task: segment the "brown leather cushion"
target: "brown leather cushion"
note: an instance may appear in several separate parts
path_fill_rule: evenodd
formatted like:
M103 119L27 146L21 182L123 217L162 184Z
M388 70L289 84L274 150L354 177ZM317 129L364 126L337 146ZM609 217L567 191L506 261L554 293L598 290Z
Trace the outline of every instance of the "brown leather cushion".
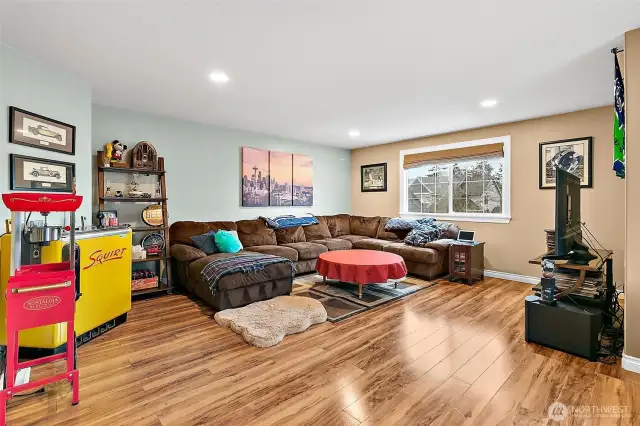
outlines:
M394 242L386 240L371 238L364 238L366 239L359 240L353 243L353 248L358 249L375 250L382 251L384 247Z
M350 227L350 218L348 214L341 214L337 215L329 216L323 216L326 221L332 238L334 238L339 236L351 234Z
M392 243L384 247L383 251L397 254L401 256L405 261L409 261L423 263L437 263L439 257L437 250L425 248L410 246L403 243Z
M337 238L342 239L343 239L348 241L352 243L352 244L360 240L366 239L369 237L358 235L343 235Z
M171 253L172 257L182 262L190 262L207 256L205 252L195 247L189 246L182 244L173 244L171 247Z
M331 233L330 235L329 229L326 223L320 220L320 223L316 225L311 225L303 227L305 235L306 241L310 241L322 239L331 238Z
M290 228L278 229L275 230L277 242L279 245L282 244L302 242L306 241L305 233L302 227L299 226Z
M328 248L329 251L342 250L350 250L353 246L351 242L347 240L339 238L328 238L321 240L316 240L312 241L316 244L321 244Z
M257 219L255 220L245 220L237 221L236 223L239 239L245 248L254 246L277 245L277 238L274 229L268 227L263 219Z
M181 221L173 223L170 227L170 240L171 244L185 244L190 246L194 246L194 244L190 237L204 234L210 231L226 230L231 231L237 230L235 222L225 221L202 222L190 221Z
M272 245L262 245L260 246L252 246L248 251L266 254L283 257L295 262L299 259L298 251L292 248L284 246Z
M241 272L224 276L218 281L217 286L218 290L229 290L237 288L247 287L254 284L291 277L291 266L287 263L268 264L263 270L255 271L251 273L243 273ZM212 261L217 259L233 257L242 254L258 254L247 251L242 251L238 253L218 253L196 260L189 265L188 271L190 279L200 286L206 286L206 291L210 292L207 284L203 282L201 273L203 268Z
M387 223L391 218L389 217L381 217L379 226L377 231L376 238L380 239L389 240L397 240L395 241L403 240L406 236L407 230L401 233L396 231L396 232L387 231L384 229Z
M350 234L355 235L360 235L374 238L376 237L380 222L380 216L372 217L354 216L350 216Z
M323 245L310 242L298 242L296 243L291 243L285 244L279 247L288 247L294 249L298 252L298 260L303 260L316 259L320 254L328 251L327 247Z

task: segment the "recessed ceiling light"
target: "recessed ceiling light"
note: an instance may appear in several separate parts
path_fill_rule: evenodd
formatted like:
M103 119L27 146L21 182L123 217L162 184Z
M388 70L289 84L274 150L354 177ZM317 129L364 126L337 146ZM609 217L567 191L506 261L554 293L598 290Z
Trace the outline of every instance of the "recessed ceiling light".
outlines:
M356 138L360 136L360 131L355 129L351 130L350 129L349 133L348 133L351 138Z
M209 78L214 82L220 84L226 84L230 79L228 75L225 72L221 71L214 71L209 74Z
M488 108L495 107L497 104L498 103L496 99L487 99L480 102L481 107Z

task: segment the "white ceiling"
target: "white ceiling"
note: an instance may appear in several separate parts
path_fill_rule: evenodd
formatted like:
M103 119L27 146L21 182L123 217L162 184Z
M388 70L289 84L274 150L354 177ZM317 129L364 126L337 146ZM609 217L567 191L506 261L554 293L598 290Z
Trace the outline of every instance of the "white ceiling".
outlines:
M608 50L621 43L624 31L640 26L640 0L266 0L213 0L167 1L159 0L23 1L0 5L1 41L39 59L71 71L94 86L94 102L312 142L350 148L612 104L612 57ZM214 69L225 70L232 82L222 87L211 84L207 75ZM499 104L495 109L480 109L480 100L497 97ZM348 131L355 128L362 132L358 140L349 139Z

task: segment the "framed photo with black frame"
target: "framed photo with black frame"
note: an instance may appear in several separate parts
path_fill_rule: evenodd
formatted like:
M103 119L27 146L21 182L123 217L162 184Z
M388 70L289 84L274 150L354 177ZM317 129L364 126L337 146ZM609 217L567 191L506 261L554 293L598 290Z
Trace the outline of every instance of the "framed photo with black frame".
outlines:
M361 168L361 192L387 192L387 163L376 163L378 164L362 165Z
M9 109L9 142L32 147L71 155L75 154L76 127L72 125L11 106Z
M580 164L578 168L577 173L580 178L582 188L593 188L593 137L583 137L577 138L539 143L539 189L552 189L556 187L555 174L555 167L552 160L556 154L566 151L573 151L582 156Z
M10 154L10 190L29 191L60 192L73 192L73 182L75 175L75 164L39 158L23 156L16 154Z

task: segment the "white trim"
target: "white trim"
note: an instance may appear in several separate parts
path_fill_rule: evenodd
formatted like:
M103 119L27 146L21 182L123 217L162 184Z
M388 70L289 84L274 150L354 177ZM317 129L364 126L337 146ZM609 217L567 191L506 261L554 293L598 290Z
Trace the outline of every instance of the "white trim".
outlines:
M401 210L405 209L407 205L407 192L406 188L407 182L406 171L403 167L405 155L427 152L432 152L498 143L502 143L504 156L503 165L503 213L498 215L477 213L426 214L403 212L399 213L402 216L427 217L432 217L455 221L480 222L509 223L511 219L511 207L510 202L511 198L510 185L511 175L510 171L511 153L511 139L510 135L504 136L470 141L451 143L404 150L400 151L399 156L400 202Z
M541 279L539 277L527 276L523 275L504 272L489 270L484 270L484 276L494 278L498 278L513 281L536 285L539 284Z
M640 373L640 358L633 357L625 354L622 355L622 360L621 365L623 369L636 373Z

